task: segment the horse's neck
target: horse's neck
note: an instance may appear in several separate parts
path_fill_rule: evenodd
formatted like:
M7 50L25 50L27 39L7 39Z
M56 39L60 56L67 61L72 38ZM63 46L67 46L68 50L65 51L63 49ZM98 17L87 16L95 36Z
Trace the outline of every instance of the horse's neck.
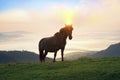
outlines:
M66 42L67 36L68 35L62 35L61 33L61 40L65 42Z
M68 36L66 36L62 39L66 41L67 37Z

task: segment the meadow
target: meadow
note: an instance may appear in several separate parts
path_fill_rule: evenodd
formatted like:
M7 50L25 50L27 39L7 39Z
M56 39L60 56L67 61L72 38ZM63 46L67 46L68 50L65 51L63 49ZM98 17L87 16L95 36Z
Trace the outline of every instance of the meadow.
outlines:
M111 58L81 58L77 60L73 61L56 62L54 63L50 62L42 63L18 63L4 64L0 64L0 80L120 80L120 57L115 57Z

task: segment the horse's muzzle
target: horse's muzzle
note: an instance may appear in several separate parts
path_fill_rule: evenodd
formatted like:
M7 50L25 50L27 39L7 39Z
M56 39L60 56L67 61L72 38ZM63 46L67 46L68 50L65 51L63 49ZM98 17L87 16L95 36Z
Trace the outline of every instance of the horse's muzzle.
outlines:
M72 38L72 36L69 36L70 41Z

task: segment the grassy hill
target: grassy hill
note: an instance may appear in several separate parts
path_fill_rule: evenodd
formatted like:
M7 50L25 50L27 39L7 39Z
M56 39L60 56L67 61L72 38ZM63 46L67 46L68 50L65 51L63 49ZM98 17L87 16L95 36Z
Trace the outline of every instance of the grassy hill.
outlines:
M7 64L0 64L0 80L120 80L120 57L116 57L112 58L82 58L78 60L73 61L69 61L50 63L25 63Z

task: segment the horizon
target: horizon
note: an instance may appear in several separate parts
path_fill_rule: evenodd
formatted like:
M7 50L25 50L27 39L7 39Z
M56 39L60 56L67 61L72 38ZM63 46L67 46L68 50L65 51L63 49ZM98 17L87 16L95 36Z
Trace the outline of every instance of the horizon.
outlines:
M71 40L67 40L67 43L65 51L66 53L70 51L85 50L89 50L96 51L105 49L111 44L120 42L120 15L120 1L118 0L68 0L35 0L14 0L16 1L10 0L1 0L0 3L0 27L1 25L0 34L0 50L24 50L33 51L38 54L38 44L41 38L52 36L57 32L59 31L59 29L65 26L65 24L70 23L72 24L74 28L73 33L73 39Z

